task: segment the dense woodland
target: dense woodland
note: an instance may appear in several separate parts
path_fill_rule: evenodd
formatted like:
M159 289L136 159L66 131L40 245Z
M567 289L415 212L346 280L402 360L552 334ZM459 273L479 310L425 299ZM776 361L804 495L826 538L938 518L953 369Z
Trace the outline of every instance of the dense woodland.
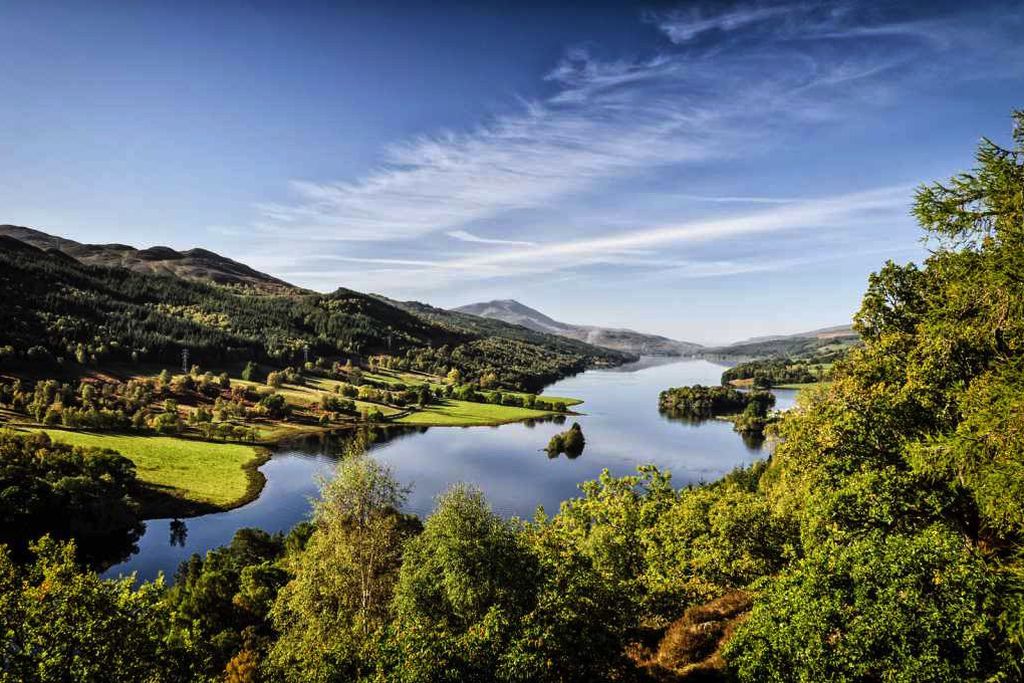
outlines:
M757 388L766 388L786 384L795 384L814 383L820 381L826 377L826 373L816 365L816 360L802 360L794 361L776 358L772 358L743 362L729 368L723 372L721 380L722 384L729 384L736 380L751 380L751 384Z
M46 534L58 539L77 541L80 559L87 563L99 558L126 557L142 530L135 496L138 491L134 464L127 458L111 450L85 449L52 442L46 434L20 434L0 429L0 540L17 558L27 557L29 542Z
M186 347L193 361L208 367L222 367L251 360L284 367L317 358L360 360L375 353L396 357L396 367L442 374L457 366L468 380L497 372L499 382L511 388L536 390L553 380L598 364L619 364L630 358L624 354L549 335L522 333L519 327L497 323L473 329L455 312L442 325L440 311L429 317L411 313L380 299L344 289L326 295L297 290L287 294L242 293L232 288L118 268L84 265L59 251L44 251L10 237L0 235L0 318L7 322L0 331L0 367L28 368L45 377L56 369L121 361L177 365Z
M694 386L674 387L662 391L659 397L659 408L663 411L676 413L681 416L696 419L706 419L712 417L737 413L745 409L752 399L752 394L724 386L714 386L692 385ZM770 396L770 394L759 392L756 397Z
M710 386L695 385L665 389L659 396L659 410L665 415L673 419L700 421L716 417L726 417L732 421L737 432L750 436L763 437L766 428L774 419L771 415L771 411L775 404L775 396L770 392L757 389L750 391L741 391L728 386Z
M864 343L833 369L831 384L806 392L778 426L778 444L771 458L708 485L674 488L668 474L645 466L635 476L584 482L579 497L531 521L506 520L493 513L480 492L460 484L449 491L424 521L401 514L404 488L355 442L316 505L313 520L283 537L245 530L229 546L183 564L173 588L101 580L77 566L73 546L43 539L27 561L0 554L0 675L4 680L453 681L729 680L743 681L1015 681L1024 673L1024 320L1024 113L1015 115L1015 151L984 141L975 171L918 191L914 209L934 252L923 265L887 263L871 277L854 324Z

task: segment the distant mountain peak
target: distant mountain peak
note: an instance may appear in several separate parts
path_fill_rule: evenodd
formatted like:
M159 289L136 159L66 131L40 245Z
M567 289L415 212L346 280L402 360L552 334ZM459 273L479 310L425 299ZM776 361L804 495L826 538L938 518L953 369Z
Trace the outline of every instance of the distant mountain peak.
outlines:
M639 355L679 356L692 354L702 347L693 343L674 340L661 336L642 333L627 329L572 324L558 321L514 299L496 299L490 301L471 304L452 309L459 312L519 325L538 332L553 334L582 341L597 346Z

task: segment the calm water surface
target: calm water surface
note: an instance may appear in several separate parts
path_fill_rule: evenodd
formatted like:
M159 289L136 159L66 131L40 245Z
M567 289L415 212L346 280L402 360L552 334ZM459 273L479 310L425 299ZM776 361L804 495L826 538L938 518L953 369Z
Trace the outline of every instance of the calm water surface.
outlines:
M553 513L562 501L578 494L577 483L597 477L605 467L617 475L633 473L639 464L652 463L671 471L676 485L714 480L738 465L747 464L767 455L760 444L744 441L727 422L712 420L697 424L667 418L657 411L658 392L673 385L718 384L723 366L698 359L663 363L647 359L612 370L592 370L549 386L544 394L584 399L585 403L576 409L586 414L569 417L565 425L553 422L519 423L497 427L435 428L398 431L371 449L375 457L391 466L401 482L412 486L406 510L422 515L431 512L436 496L454 482L470 482L481 487L496 511L504 515L532 516L538 504ZM309 516L311 498L318 493L317 477L331 474L341 445L338 438L318 437L280 447L261 469L268 481L258 500L235 510L184 520L185 534L170 519L150 520L138 544L139 552L106 572L106 577L136 572L141 580L152 579L161 571L170 579L179 563L192 555L228 543L239 527L258 527L270 532L285 531ZM565 429L574 419L582 425L587 444L582 456L549 458L543 449L552 435ZM777 408L786 409L794 405L795 391L776 390Z

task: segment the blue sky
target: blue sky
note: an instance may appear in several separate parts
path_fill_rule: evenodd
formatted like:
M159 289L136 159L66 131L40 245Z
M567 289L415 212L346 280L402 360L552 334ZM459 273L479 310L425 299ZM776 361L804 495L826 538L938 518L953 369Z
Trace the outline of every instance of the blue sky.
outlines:
M0 219L86 241L210 248L298 284L326 292L340 286L449 307L490 298L515 298L568 322L624 326L700 342L718 342L842 323L855 311L868 274L886 259L918 261L925 252L908 211L913 187L969 167L980 135L1007 140L1011 108L1024 106L1024 8L1018 3L628 3L549 7L539 3L247 3L0 2Z

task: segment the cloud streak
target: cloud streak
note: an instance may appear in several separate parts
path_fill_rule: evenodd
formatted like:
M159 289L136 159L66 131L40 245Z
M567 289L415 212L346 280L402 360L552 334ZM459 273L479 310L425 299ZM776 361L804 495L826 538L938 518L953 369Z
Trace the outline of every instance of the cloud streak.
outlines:
M445 235L461 241L481 244L504 245L527 246L536 246L537 242L500 239L483 238L464 230L448 231Z
M918 78L947 78L950 74L934 66L942 55L956 54L958 63L974 54L1010 54L1005 33L990 30L986 41L977 41L985 23L951 16L921 20L887 20L865 4L806 3L742 5L727 11L700 9L645 16L660 34L660 45L652 55L631 59L597 59L588 49L572 48L544 77L554 92L543 98L522 102L519 109L462 131L445 131L396 143L384 150L381 164L361 177L336 182L292 181L288 200L259 205L260 218L251 226L256 239L299 233L321 253L331 243L347 253L335 261L363 267L349 274L362 281L400 277L407 288L441 287L469 280L503 278L596 266L642 267L649 253L766 234L822 229L877 211L901 212L909 194L906 187L823 198L684 192L663 186L656 193L693 208L691 219L664 223L640 206L627 219L637 228L621 231L622 216L573 221L573 208L604 198L608 192L725 160L754 158L808 125L839 122L900 95L902 83ZM734 205L765 206L765 211L702 219L695 218ZM707 273L724 272L724 259L707 256ZM442 235L459 242L466 254L449 255ZM295 274L326 279L328 272L296 266ZM305 261L303 242L292 257L294 265ZM517 225L514 237L500 232L507 225Z
M878 214L905 213L911 186L900 185L812 200L802 200L757 211L703 220L686 221L603 235L487 252L447 259L429 260L335 257L322 257L324 261L347 262L386 267L369 272L360 270L360 278L379 276L383 282L399 278L410 289L428 289L460 281L473 281L561 272L595 265L674 272L683 277L710 277L763 270L763 266L738 265L733 261L710 260L704 263L660 256L660 249L666 246L678 248L693 244L779 233L794 233L813 229L822 230L833 224L864 220ZM287 275L319 278L344 277L351 274L345 270L314 271L304 270L286 271Z

